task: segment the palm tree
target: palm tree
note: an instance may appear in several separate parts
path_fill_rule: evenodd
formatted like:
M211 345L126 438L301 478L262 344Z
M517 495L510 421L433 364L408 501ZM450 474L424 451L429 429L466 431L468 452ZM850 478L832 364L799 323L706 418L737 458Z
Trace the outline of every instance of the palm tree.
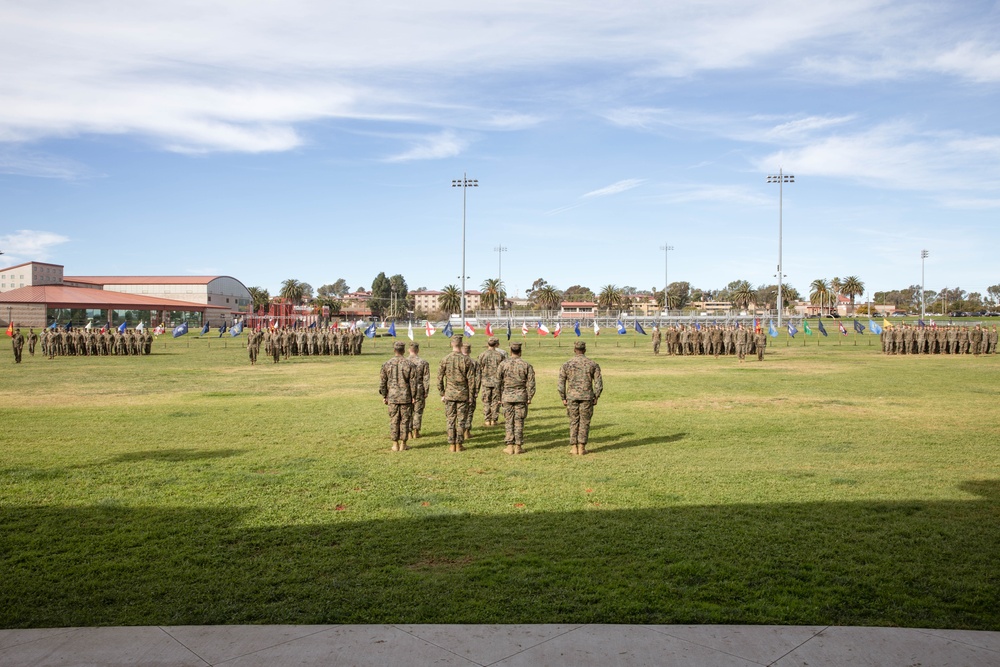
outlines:
M746 309L752 303L756 303L757 297L757 293L749 281L744 280L740 280L730 292L730 298L734 305L738 308Z
M301 303L304 295L304 288L303 283L295 279L290 278L282 282L282 286L279 294L283 298L295 304Z
M598 296L598 307L603 308L609 311L619 309L622 305L624 296L622 290L617 286L613 284L609 284L602 287Z
M822 316L822 305L826 300L830 292L830 288L826 279L815 279L810 285L810 302L814 304L820 304L821 308L820 313Z
M262 309L267 307L271 298L268 290L256 286L247 288L251 298L252 308L255 313Z
M534 291L532 297L538 307L544 310L555 310L559 308L562 300L562 295L560 291L553 286L547 284Z
M502 280L490 278L484 281L481 286L481 297L480 301L483 307L487 309L500 309L506 300L506 294L504 285Z
M850 298L851 304L851 310L854 311L856 297L862 295L864 292L865 287L863 282L856 276L852 275L845 278L842 287L843 293Z
M444 287L441 295L439 299L439 305L442 311L449 315L461 311L461 291L456 285L451 284Z

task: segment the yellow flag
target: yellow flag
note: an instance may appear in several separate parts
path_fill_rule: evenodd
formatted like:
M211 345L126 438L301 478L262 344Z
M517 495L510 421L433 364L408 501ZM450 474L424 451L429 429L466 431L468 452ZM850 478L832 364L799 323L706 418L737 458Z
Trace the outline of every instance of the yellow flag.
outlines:
M887 329L892 328L892 326L890 322L885 318L883 318L883 329Z

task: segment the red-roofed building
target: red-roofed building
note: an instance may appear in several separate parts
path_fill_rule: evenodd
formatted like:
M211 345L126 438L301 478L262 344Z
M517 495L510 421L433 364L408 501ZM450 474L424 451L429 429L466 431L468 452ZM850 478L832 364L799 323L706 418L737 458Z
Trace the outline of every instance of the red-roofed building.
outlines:
M560 311L560 318L574 319L575 318L591 318L595 316L597 311L597 303L588 301L562 301Z

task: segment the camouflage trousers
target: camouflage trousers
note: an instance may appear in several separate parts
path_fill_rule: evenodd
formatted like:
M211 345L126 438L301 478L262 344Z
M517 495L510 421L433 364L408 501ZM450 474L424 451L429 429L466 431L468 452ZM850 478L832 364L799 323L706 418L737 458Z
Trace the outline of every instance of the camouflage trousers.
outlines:
M449 444L462 444L464 441L464 425L467 418L468 410L469 405L467 401L444 401L445 409L447 437Z
M390 426L390 440L395 441L401 440L405 442L408 438L411 428L413 409L413 405L409 403L403 404L390 403L388 407Z
M765 348L762 346L756 348L758 362L759 361L763 361L764 356L765 352Z
M504 407L505 429L505 444L523 445L523 438L524 424L527 414L527 403L517 402L519 403L505 402Z
M477 399L473 398L467 403L466 417L462 427L466 430L471 430L477 405Z
M658 355L660 350L660 341L655 341L654 339L653 346L653 351L655 355Z
M425 408L426 402L425 398L421 398L416 400L413 406L412 426L412 430L421 431L423 414Z
M745 359L746 353L746 344L736 344L736 352L739 359Z
M594 405L592 401L571 401L567 402L567 410L570 426L570 445L585 445L588 441L590 424L593 413Z
M494 422L498 421L498 417L500 405L500 397L497 387L484 386L481 393L481 397L483 405L484 420L488 422Z

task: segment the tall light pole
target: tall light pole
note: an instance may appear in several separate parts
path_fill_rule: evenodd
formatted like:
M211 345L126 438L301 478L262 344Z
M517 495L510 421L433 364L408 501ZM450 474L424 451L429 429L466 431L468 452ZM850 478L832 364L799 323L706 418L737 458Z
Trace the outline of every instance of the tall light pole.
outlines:
M921 251L921 269L922 273L921 286L921 320L925 319L925 261L929 254L928 250L925 249Z
M664 251L665 255L665 276L663 292L664 290L664 310L669 311L668 293L667 289L669 284L668 279L668 258L669 252L674 250L673 246L665 244L660 246L660 250Z
M498 283L497 288L499 291L502 284L502 254L508 250L505 246L495 246L494 251L498 253ZM500 317L501 305L501 300L498 293L497 298L497 317Z
M469 187L478 187L478 180L474 179L471 180L467 178L467 174L463 172L463 178L452 180L452 187L461 187L463 191L462 241L461 285L461 325L464 330L466 317L466 291L465 287L466 279L466 264L465 260L466 248L466 192Z
M782 323L782 312L783 308L782 285L784 276L782 262L783 216L783 185L786 183L794 183L794 175L786 174L779 167L779 172L776 176L772 174L767 176L767 183L779 183L779 252L777 269L778 285L777 307L778 313L778 327L780 330Z

